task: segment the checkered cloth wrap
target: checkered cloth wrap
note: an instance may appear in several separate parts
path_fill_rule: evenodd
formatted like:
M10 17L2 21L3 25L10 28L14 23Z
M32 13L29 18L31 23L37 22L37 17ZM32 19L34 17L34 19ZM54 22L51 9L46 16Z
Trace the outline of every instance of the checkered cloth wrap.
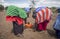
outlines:
M22 18L26 18L27 16L26 12L22 9L15 6L11 6L13 5L9 6L8 7L6 11L6 15L9 16L18 16Z

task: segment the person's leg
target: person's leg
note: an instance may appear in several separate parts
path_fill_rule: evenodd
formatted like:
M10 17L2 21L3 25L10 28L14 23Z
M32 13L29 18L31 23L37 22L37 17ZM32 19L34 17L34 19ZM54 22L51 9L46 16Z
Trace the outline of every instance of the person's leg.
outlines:
M43 23L39 23L38 26L38 30L42 31L43 29Z
M29 13L27 13L27 17L29 17Z
M13 22L13 29L14 35L18 35L17 29L17 25L18 26L16 22Z
M18 26L18 32L20 37L24 37L23 34L24 29L23 25L24 24Z
M23 34L24 28L22 23L20 26L19 24L19 30L18 30L20 34Z
M48 21L44 21L43 24L43 30L46 30L47 24L50 22Z
M37 31L38 27L37 29L37 23L35 21L33 28L34 32Z
M24 19L26 25L27 22L27 18Z

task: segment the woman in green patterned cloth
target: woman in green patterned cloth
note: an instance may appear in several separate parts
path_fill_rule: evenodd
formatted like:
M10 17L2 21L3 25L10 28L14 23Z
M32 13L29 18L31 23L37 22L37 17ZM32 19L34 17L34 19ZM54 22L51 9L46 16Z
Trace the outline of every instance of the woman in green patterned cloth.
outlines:
M23 20L24 22L23 18L24 20L27 16L26 12L22 9L12 5L10 7L9 5L6 11L6 16L7 14L6 19L8 21L12 21L13 23L13 29L14 35L18 36L22 36L24 30L23 25Z

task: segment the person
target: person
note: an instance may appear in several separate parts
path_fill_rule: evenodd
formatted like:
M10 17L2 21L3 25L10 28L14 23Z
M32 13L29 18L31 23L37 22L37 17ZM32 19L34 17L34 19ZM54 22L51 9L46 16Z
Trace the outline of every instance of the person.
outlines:
M27 18L23 19L25 20L25 25L27 23L27 19L29 16L29 15L31 8L24 8L25 12L26 10Z
M56 32L56 35L58 39L60 39L60 8L57 9L58 14L56 18L56 22L55 20L53 27Z
M37 23L35 22L33 26L33 30L34 32L37 31ZM36 19L36 13L38 13L34 10L32 15L33 19Z
M46 8L41 8L40 11L39 10L36 14L36 18L35 21L37 25L36 30L39 31L43 31L44 30L45 32L48 22L49 24L49 22L51 18L52 12L49 8L45 7Z
M23 26L23 20L24 22L23 18L24 19L27 17L26 12L22 9L18 7L11 5L9 6L8 7L6 11L6 16L7 14L6 19L6 21L12 21L13 25L13 31L14 35L19 36L17 37L22 36L23 36L24 27Z

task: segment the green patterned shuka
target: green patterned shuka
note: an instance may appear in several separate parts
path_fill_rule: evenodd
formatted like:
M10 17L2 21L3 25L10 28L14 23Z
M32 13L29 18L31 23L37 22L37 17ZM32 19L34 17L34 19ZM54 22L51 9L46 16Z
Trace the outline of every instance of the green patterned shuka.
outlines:
M22 18L26 18L27 16L26 12L21 8L19 8L15 6L11 5L10 7L9 5L6 11L6 15L9 16L18 16Z

